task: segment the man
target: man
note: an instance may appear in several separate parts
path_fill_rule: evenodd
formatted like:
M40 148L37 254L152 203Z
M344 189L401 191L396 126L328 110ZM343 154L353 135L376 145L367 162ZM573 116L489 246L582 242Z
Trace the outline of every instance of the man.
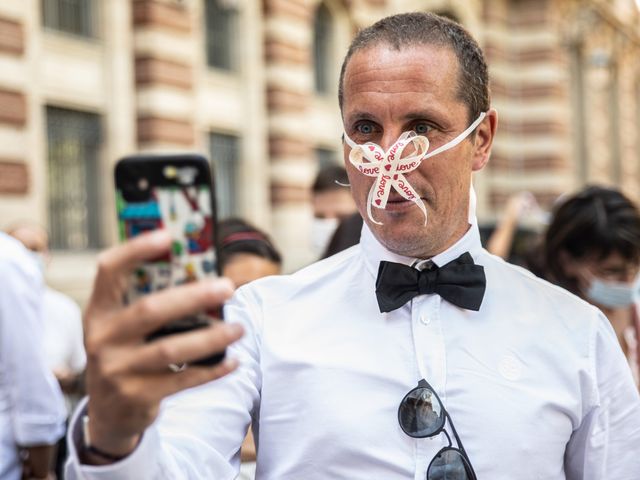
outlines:
M49 478L51 460L54 452L53 446L64 433L65 412L61 392L45 362L42 349L42 278L35 264L19 242L0 232L0 479L7 480Z
M103 253L88 317L88 416L80 411L72 441L76 456L69 468L80 478L233 478L237 471L239 446L251 419L258 444L258 477L265 479L439 479L443 478L496 480L634 478L640 470L640 400L607 320L594 308L567 293L493 257L480 247L477 225L469 216L471 174L487 163L498 117L489 106L487 69L477 44L459 25L434 15L417 13L390 17L357 34L343 65L339 92L346 136L344 151L353 196L366 223L360 244L290 276L261 280L239 290L225 310L225 326L144 345L143 335L171 318L216 305L232 293L224 280L167 291L125 308L120 304L121 284L134 264L168 250L169 239L160 232ZM421 398L440 398L443 422L416 432L410 421ZM170 373L167 364L190 361L229 345L228 361L217 367ZM163 398L196 385L202 385L172 397L159 407ZM85 418L86 435L82 435L79 418ZM408 288L392 283L404 279Z
M313 212L314 216L312 227L312 244L317 258L324 253L332 236L339 225L340 221L356 213L357 209L354 200L346 186L349 182L345 168L338 165L330 165L321 169L316 176L312 189Z

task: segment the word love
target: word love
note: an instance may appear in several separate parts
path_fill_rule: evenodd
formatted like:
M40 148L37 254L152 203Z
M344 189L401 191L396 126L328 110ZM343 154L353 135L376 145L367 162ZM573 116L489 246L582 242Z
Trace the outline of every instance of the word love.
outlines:
M371 208L374 207L382 209L386 208L391 190L397 191L403 198L416 204L424 214L426 225L427 211L419 196L403 175L416 169L426 154L430 143L426 137L417 135L413 132L405 132L400 137L386 152L378 145L371 143L360 145L354 143L345 133L345 140L352 148L349 157L350 161L362 174L377 178L369 191L367 206L367 213L372 222L382 224L374 219ZM403 153L410 144L413 148L411 154L403 157Z

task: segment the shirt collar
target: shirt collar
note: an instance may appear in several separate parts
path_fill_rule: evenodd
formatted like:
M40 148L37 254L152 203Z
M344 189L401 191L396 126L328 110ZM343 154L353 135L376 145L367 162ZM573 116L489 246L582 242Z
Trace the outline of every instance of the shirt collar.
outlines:
M428 259L423 259L412 257L408 257L396 254L385 248L375 237L365 222L362 229L360 244L367 268L375 278L377 275L380 261L388 261L410 265L418 265ZM469 252L474 259L482 248L480 240L480 236L477 222L473 222L469 227L467 231L454 245L430 259L436 266L442 266L458 257L465 252Z

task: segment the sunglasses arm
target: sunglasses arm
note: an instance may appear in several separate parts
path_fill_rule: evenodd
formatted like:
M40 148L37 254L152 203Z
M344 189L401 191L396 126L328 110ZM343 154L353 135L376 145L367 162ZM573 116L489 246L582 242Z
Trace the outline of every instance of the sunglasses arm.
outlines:
M458 435L452 420L445 408L445 414L450 426L457 444L458 448L464 456L467 462L472 474L472 480L476 480L477 478L471 462L467 453L464 448L464 447ZM451 446L451 440L447 433L447 437Z

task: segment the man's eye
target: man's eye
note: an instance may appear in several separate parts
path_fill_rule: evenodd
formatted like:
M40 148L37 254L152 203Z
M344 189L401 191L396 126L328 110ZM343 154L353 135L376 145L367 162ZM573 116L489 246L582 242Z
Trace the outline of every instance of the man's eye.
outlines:
M375 131L372 125L367 123L363 123L356 126L356 131L359 133L367 135L371 134Z
M428 133L432 130L432 128L429 124L425 123L418 123L414 125L414 131L419 135L424 135Z

